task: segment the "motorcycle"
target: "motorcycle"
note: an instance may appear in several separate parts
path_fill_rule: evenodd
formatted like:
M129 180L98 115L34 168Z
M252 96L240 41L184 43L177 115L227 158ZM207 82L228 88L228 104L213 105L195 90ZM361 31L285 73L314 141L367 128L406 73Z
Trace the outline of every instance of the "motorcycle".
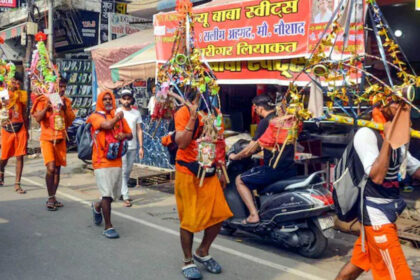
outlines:
M298 176L276 182L259 191L258 196L254 196L260 218L260 222L256 224L243 224L249 213L236 188L235 177L254 166L255 162L250 158L239 161L228 161L227 166L230 182L224 191L227 202L234 216L223 223L223 232L232 235L236 230L240 230L251 233L272 241L286 248L296 250L300 255L310 258L318 258L326 251L328 244L328 237L333 237L333 202L331 192L327 189L325 179L325 172L321 171L314 172L308 176ZM241 140L232 146L228 154L239 152L247 143Z

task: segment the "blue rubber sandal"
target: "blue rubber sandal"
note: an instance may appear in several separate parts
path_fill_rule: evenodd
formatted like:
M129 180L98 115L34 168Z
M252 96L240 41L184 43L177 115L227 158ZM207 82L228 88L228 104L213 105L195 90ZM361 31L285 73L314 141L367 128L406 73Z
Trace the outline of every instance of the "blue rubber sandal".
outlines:
M182 272L185 278L188 279L194 280L195 279L202 279L202 277L201 273L198 268L195 264L190 264L188 265L187 265L182 268Z
M100 225L102 222L102 214L101 212L97 212L95 208L94 202L92 202L91 206L93 214L93 220L95 225Z
M113 228L108 228L110 229L105 230L103 233L104 236L110 239L114 239L119 238L119 235L117 231Z
M204 256L206 257L201 257L195 254L193 256L196 261L200 263L211 273L218 274L222 272L222 268L210 255Z

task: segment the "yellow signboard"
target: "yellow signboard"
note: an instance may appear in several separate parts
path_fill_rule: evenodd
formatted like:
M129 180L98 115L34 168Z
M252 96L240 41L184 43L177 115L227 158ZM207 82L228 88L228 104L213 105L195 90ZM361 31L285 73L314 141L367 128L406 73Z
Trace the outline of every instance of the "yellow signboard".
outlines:
M418 11L420 11L420 0L416 0L415 3L415 9Z

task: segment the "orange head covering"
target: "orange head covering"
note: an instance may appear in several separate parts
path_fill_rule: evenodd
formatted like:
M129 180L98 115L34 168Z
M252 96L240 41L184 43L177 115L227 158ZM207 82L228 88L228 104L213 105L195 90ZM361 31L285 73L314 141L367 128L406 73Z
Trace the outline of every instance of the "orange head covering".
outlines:
M104 107L103 99L106 94L108 94L111 96L112 100L112 104L113 108L110 113L112 117L115 115L116 106L116 102L114 94L110 91L107 90L100 93L97 99L96 107L96 111L102 112L106 112L105 105Z

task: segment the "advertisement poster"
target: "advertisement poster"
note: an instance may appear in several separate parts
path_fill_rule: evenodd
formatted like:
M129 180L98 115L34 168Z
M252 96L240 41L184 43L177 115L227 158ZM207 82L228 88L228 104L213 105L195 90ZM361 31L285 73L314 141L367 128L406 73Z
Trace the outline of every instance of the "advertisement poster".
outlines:
M363 23L366 12L365 0L354 0L355 6L351 9L349 5L345 5L339 12L343 14L343 18L339 22L341 26L345 26L346 22L349 21L348 37L344 38L344 30L338 34L337 39L334 41L332 55L351 54L360 53L364 53L364 30ZM322 36L326 27L332 16L338 4L339 0L330 1L326 0L312 0L312 5L311 22L309 26L309 31L308 52L311 52ZM331 52L331 48L327 51Z
M55 14L54 23L54 46L58 52L60 52L74 49L85 48L96 45L98 41L99 17L99 13L87 11L65 11L57 10Z

